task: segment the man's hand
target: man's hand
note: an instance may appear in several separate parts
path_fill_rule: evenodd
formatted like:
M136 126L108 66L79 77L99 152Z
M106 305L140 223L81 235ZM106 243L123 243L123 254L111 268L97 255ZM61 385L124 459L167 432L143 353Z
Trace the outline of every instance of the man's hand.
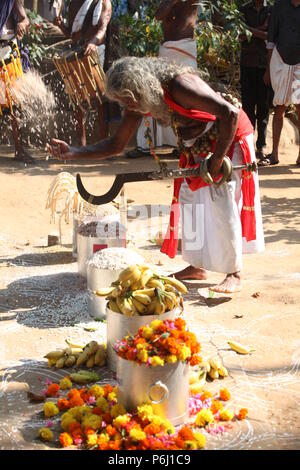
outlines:
M222 171L223 159L224 158L217 158L213 156L212 156L209 161L209 172L211 175L213 179L214 179L219 176L221 176Z
M91 41L87 43L85 50L84 55L89 55L93 53L93 52L97 50L97 45L92 41Z
M69 160L73 160L79 158L79 156L75 149L69 146L66 142L56 139L52 139L52 142L51 140L52 145L48 144L46 145L47 149L53 157L59 160L65 161Z
M61 15L57 16L53 21L53 24L56 26L60 28L61 27L63 23L63 19Z
M26 32L27 32L30 22L26 19L23 20L17 23L16 30L16 36L18 40L21 40Z

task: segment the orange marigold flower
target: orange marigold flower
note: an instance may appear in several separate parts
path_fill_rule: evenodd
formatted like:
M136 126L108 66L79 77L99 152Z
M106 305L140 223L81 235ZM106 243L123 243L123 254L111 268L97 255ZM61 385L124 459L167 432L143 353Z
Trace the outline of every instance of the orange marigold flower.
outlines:
M108 424L111 424L113 420L113 419L109 413L104 413L102 417L104 421Z
M194 439L194 435L191 429L186 426L185 426L181 428L178 434L179 438L180 438L184 441L188 440L192 440Z
M184 440L179 437L176 437L175 439L175 443L179 449L184 449Z
M238 420L242 420L246 418L248 414L248 410L247 408L244 408L240 409L238 414L236 416Z
M79 390L75 389L71 389L68 393L67 397L71 400L71 399L80 397L80 393Z
M223 405L220 401L216 400L214 400L212 401L211 410L213 414L216 414L219 410L223 409Z
M221 400L226 401L230 400L231 396L229 391L225 388L221 388L223 389L220 389L220 391L219 395Z
M180 330L185 330L186 324L184 320L180 318L176 318L174 323L176 328Z
M70 407L69 402L67 399L59 399L57 402L57 406L61 412L62 411L68 409Z
M202 394L201 396L201 400L204 401L209 398L213 398L211 397L213 396L211 392L205 390Z
M191 358L191 360L189 362L190 365L193 366L199 365L202 361L202 358L201 357L197 355L193 355Z
M154 424L151 423L144 427L144 432L149 435L154 435L158 434L161 430L160 426L155 424Z
M95 407L94 409L93 407L92 413L97 415L100 416L101 416L103 412L102 412L101 408L97 407Z
M133 349L131 349L127 351L126 355L126 359L129 360L134 360L136 358L136 354Z
M68 447L72 445L73 443L73 439L70 434L69 434L65 432L63 433L61 433L59 437L59 440L63 448L64 447Z
M114 437L117 433L117 431L113 426L109 425L105 428L107 429L105 430L110 437Z
M81 433L81 426L79 422L72 422L69 426L69 433L71 434L75 432L80 431Z
M75 397L69 400L69 407L72 408L77 406L81 406L84 405L84 401L83 400L80 396L80 395L77 397Z
M49 385L46 392L46 396L49 397L56 397L59 390L60 390L60 386L59 385L54 383L54 384Z
M113 387L109 384L105 384L103 387L104 392L104 396L105 398L113 391Z

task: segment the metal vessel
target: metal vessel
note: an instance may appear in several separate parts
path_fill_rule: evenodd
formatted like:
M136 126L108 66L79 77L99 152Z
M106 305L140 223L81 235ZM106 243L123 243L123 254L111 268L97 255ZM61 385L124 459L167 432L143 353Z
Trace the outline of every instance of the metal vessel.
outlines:
M89 313L93 318L100 319L106 319L106 307L107 301L105 297L99 297L92 292L98 289L111 286L111 283L117 280L122 270L100 269L94 266L87 264L87 277L88 299L88 309Z
M155 414L162 418L167 419L175 426L179 425L185 422L189 414L188 406L189 394L189 364L180 361L173 364L166 364L163 366L150 367L144 364L140 365L133 361L129 361L118 357L117 364L117 376L118 390L117 394L118 402L124 406L129 411L133 411L139 406L145 403L151 404Z

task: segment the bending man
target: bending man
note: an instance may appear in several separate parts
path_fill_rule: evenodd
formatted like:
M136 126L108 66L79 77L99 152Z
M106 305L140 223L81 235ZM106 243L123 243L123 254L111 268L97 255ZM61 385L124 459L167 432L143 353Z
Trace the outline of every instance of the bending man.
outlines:
M125 108L123 118L119 128L115 135L95 145L82 148L69 147L65 142L54 139L50 150L53 156L57 156L64 160L78 159L85 160L89 157L98 160L122 153L139 124L143 114L149 113L163 125L172 124L177 133L181 153L180 164L182 168L193 166L206 156L208 147L214 152L210 160L210 172L213 178L219 178L225 156L229 154L234 164L238 164L255 160L252 125L243 110L239 110L213 91L199 76L198 72L191 68L170 64L163 59L144 59L126 57L115 62L107 73L107 96L111 99L117 101ZM182 218L182 258L191 265L176 275L179 279L207 279L206 270L225 273L225 279L220 285L213 287L216 291L230 293L240 290L240 274L242 267L242 251L255 252L264 250L264 243L257 176L246 172L236 171L231 181L218 187L206 184L201 177L175 181L169 229L161 250L173 258L177 252L177 245L179 206Z

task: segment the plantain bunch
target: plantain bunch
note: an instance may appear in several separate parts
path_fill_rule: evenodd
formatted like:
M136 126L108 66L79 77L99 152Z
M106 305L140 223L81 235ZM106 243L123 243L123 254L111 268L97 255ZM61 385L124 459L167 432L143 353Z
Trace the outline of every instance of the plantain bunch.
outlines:
M153 272L151 268L146 265L132 265L125 269L121 272L117 281L113 282L110 288L99 289L93 293L99 296L105 296L108 301L108 308L114 312L128 316L147 315L159 315L172 310L178 306L183 307L183 303L182 294L187 293L187 289L183 283L172 277L161 276Z
M94 366L104 366L106 363L106 344L100 344L95 341L92 341L86 345L81 345L72 343L68 340L66 340L68 347L64 349L59 349L48 353L44 357L48 359L48 364L50 368L55 366L58 370L64 367L79 367L84 365L89 368L92 368Z
M218 379L222 379L228 376L228 372L220 360L220 359L216 358L212 358L207 361L202 362L202 367L206 370L207 376L212 380Z

